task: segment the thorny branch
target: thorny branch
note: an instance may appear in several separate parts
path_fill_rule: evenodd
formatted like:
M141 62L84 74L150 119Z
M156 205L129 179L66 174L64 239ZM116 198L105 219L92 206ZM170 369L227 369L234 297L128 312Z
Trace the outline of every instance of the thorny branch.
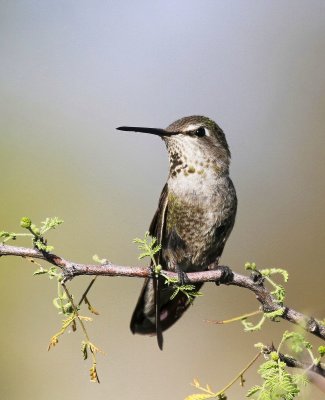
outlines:
M37 249L12 246L0 244L0 256L20 256L26 258L42 259L60 268L66 280L70 280L79 275L108 276L119 276L145 278L151 277L153 271L148 267L142 267L122 266L116 265L110 262L106 264L81 264L72 262L52 253L43 252ZM227 282L227 284L245 288L253 292L260 303L263 311L268 313L283 309L283 313L280 317L290 322L300 326L306 331L320 338L325 340L325 325L321 323L314 318L306 315L289 307L280 305L264 285L263 280L255 271L250 277L234 272L232 276ZM207 282L219 282L222 277L222 271L218 269L200 272L190 273L186 274L190 283ZM177 273L167 271L163 271L166 276L173 278L177 278Z

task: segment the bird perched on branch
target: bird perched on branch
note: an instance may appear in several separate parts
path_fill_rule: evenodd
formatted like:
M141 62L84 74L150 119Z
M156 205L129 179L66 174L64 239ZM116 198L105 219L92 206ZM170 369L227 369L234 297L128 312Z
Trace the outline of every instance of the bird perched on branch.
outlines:
M157 238L162 248L157 256L157 262L166 270L177 272L182 283L186 282L186 273L218 268L218 262L235 221L237 202L235 188L229 176L230 152L224 133L215 122L205 116L189 116L176 121L164 129L120 126L118 130L141 132L157 135L165 142L169 156L169 176L161 194L158 207L149 229L150 235ZM154 278L146 280L133 314L130 327L133 333L157 335L158 345L162 349L163 341L162 332L175 323L189 306L188 296L181 292L171 299L174 289ZM198 291L203 284L197 283L194 290Z

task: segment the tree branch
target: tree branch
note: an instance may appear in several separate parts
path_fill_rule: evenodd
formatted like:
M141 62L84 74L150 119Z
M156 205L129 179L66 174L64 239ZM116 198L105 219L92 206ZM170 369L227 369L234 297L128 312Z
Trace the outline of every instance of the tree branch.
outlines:
M311 364L305 361L301 361L287 355L280 353L278 353L280 360L284 362L288 367L300 369L304 370L309 380L322 391L325 392L325 370L321 364ZM263 352L265 354L269 354L274 351L276 351L274 345L264 347Z
M72 262L54 254L40 251L37 249L18 247L0 244L0 256L20 256L26 258L42 259L60 268L66 280L70 280L79 275L112 276L120 276L144 278L151 277L153 273L149 267L140 267L122 266L116 265L110 262L106 264L81 264ZM325 340L325 325L316 320L315 318L307 316L289 307L280 305L264 285L263 279L255 273L250 276L243 275L233 272L232 277L227 282L227 284L241 287L249 290L253 292L260 303L263 311L268 313L283 309L283 313L280 317L292 323L300 326L306 331L320 338ZM187 273L189 283L208 282L220 282L223 271L218 269L199 272ZM163 272L169 277L177 278L178 274L168 271Z

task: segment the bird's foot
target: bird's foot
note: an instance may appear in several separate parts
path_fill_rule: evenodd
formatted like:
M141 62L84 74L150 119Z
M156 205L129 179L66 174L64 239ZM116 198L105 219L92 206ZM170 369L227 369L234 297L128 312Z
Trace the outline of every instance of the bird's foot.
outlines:
M178 280L178 281L181 286L185 285L189 283L189 279L186 273L179 268L177 268Z
M221 275L219 279L215 282L218 286L221 284L229 284L232 282L234 274L233 273L231 269L227 266L218 266L216 269L221 271Z

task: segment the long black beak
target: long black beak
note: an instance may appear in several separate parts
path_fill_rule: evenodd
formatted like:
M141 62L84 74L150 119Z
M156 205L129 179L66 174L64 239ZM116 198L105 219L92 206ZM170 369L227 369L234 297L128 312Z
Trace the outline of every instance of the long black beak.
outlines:
M140 132L152 134L160 136L160 137L169 136L176 134L178 133L174 132L169 132L163 129L157 128L152 128L138 127L134 127L122 126L115 129L119 130L126 131Z

